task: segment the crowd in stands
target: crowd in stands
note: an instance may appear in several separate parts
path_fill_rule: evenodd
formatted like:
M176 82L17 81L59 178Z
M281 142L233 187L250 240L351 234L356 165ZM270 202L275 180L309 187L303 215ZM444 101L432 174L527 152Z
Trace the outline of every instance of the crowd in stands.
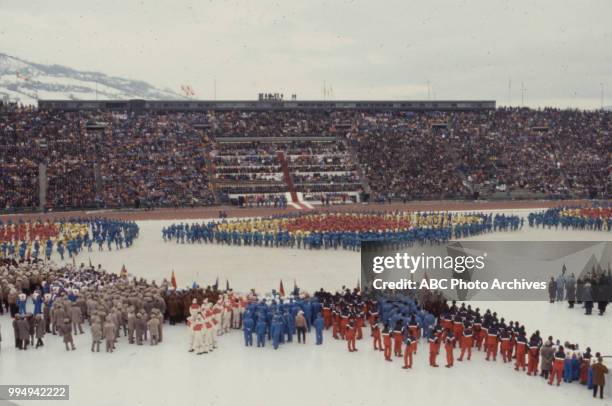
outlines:
M548 197L576 196L581 197L594 197L609 194L610 151L612 151L612 116L609 112L545 109L502 109L484 112L444 113L409 113L377 114L360 121L348 136L359 150L360 161L364 166L369 183L375 193L400 198L404 195L413 198L442 197L446 198L469 197L478 194L522 190Z
M195 127L201 119L198 114L184 115L120 114L108 112L89 112L67 113L21 109L0 116L0 184L3 189L0 204L4 210L33 208L39 205L39 164L46 164L47 185L46 206L50 209L62 209L92 207L131 207L135 205L170 206L210 205L215 201L209 186L208 172L206 166L209 143L205 134Z
M298 140L285 137L282 141L266 142L266 137L259 137L257 141L225 142L221 138L217 140L217 148L214 152L215 179L220 191L228 195L243 195L248 201L248 193L273 193L288 191L287 176L291 178L295 192L311 193L332 192L357 192L361 187L360 180L356 172L356 168L347 151L343 141L328 137L327 140L302 138Z
M295 111L287 112L267 111L265 112L233 112L209 114L209 121L212 126L212 133L214 137L284 137L307 136L329 136L335 133L333 125L333 116L326 112L307 112Z
M211 182L219 181L221 194L277 193L289 191L284 165L293 177L296 191L306 193L359 191L361 186L357 170L359 166L376 199L470 198L479 195L519 192L541 197L607 198L610 194L610 168L612 145L612 113L595 111L503 108L485 111L443 112L398 112L380 113L355 111L281 112L275 111L259 112L145 113L98 111L63 112L16 108L0 113L0 207L5 210L22 210L39 206L39 164L46 164L47 184L46 205L50 210L82 207L182 206L211 205L215 200ZM245 142L236 142L228 137L244 138Z

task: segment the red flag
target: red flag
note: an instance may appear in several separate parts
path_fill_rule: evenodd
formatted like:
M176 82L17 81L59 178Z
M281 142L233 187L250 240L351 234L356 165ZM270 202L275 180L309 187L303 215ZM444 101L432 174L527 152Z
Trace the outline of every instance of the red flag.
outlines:
M279 293L281 297L284 297L285 295L285 291L283 285L282 279L281 278L280 284Z
M171 284L174 289L178 288L177 287L177 284L174 271L172 271L171 280Z

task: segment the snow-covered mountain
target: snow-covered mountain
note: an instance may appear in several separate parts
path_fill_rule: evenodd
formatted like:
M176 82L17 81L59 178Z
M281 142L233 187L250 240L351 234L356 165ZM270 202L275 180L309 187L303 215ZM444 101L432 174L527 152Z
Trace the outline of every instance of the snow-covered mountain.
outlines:
M145 82L109 76L101 73L80 71L59 65L44 65L23 60L0 52L0 101L7 98L12 102L16 101L23 104L36 104L37 99L77 99L81 100L110 99L183 99L181 95L170 90L161 90Z

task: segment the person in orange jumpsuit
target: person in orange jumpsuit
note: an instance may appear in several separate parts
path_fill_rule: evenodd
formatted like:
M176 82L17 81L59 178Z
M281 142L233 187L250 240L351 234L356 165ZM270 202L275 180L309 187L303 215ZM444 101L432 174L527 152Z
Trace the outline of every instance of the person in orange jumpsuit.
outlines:
M412 362L414 351L415 353L417 338L410 333L405 340L404 363L403 369L412 368Z
M378 307L374 307L369 309L368 310L369 313L368 317L368 321L370 324L370 328L373 328L376 323L378 323ZM372 304L369 306L373 306Z
M488 362L492 356L494 362L496 360L497 353L498 351L498 329L497 325L493 324L488 329L486 340L486 359Z
M351 352L358 351L356 348L356 329L354 320L350 319L352 320L349 320L346 326L345 335L347 342L348 351Z
M415 338L414 343L414 348L413 355L415 355L417 351L418 340L420 337L420 327L414 315L413 315L410 320L408 324L408 327L409 335Z
M439 352L440 344L440 339L438 335L436 334L432 334L428 341L429 343L429 354L430 352L429 360L430 366L434 367L438 367L436 360L437 356Z
M581 360L579 380L581 384L586 385L588 381L588 372L590 367L592 356L590 347L587 347L585 352L582 355Z
M525 356L527 348L527 341L524 330L520 330L518 334L516 341L516 357L515 370L519 370L520 367L524 372L526 368L525 361Z
M502 328L499 334L500 345L500 349L502 357L504 363L511 362L512 354L511 355L510 343L511 337L510 333L508 329Z
M384 356L386 361L392 361L391 356L392 347L391 338L391 333L389 330L388 326L385 325L381 334L382 336L383 345L384 349Z
M528 361L527 374L537 376L538 368L539 354L542 343L540 337L534 333L531 337L528 346Z
M461 346L460 344L461 350L460 356L457 361L463 361L464 354L465 354L467 350L467 360L469 361L471 358L471 352L473 344L473 335L472 326L466 321L464 325L462 337L461 342Z
M481 328L480 332L479 341L477 344L478 349L480 350L482 345L482 349L486 354L487 350L487 346L488 326L482 325Z
M322 313L324 321L324 326L326 330L330 328L332 325L332 313L331 308L329 302L323 302Z
M447 330L446 335L446 337L444 341L445 345L446 359L446 368L450 368L453 366L454 362L454 351L455 341L454 334L452 330Z
M452 322L451 315L447 313L445 313L440 316L440 324L443 330L445 331L449 329L452 329Z
M334 309L332 313L332 334L334 339L339 339L339 335L340 329L339 324L340 326L340 320L338 312Z
M518 320L513 326L513 324L512 320L509 324L510 340L509 354L510 352L509 361L510 363L512 358L516 356L515 350L516 346L516 340L518 333L519 329L519 325Z
M482 348L482 342L484 338L482 330L482 319L480 315L476 315L476 316L473 323L473 342L475 347L480 351Z
M372 327L372 333L374 349L375 350L383 351L383 348L381 338L381 330L379 325L375 323Z
M547 383L552 386L555 375L557 378L557 386L559 386L562 378L564 366L565 358L564 348L561 344L554 356L553 367L552 372Z
M340 327L339 332L342 339L345 339L345 334L349 319L349 313L348 309L345 308L341 309L339 316L340 318Z
M361 340L363 337L364 317L364 313L360 311L360 312L357 313L355 320L356 338L357 340Z
M457 314L454 319L453 322L453 334L456 339L455 341L454 339L454 345L456 348L457 343L461 338L463 334L463 323L459 314Z
M394 355L397 357L401 357L402 355L403 333L402 330L402 325L400 321L398 321L392 333L393 340L394 344Z

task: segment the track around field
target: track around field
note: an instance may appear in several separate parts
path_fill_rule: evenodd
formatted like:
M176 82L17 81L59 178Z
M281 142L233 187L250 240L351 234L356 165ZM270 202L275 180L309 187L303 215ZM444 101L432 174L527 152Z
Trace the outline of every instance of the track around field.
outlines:
M5 222L10 219L53 219L73 217L104 217L127 220L167 220L190 219L217 218L220 211L225 211L229 217L247 217L276 215L288 213L302 212L306 213L310 210L300 210L292 208L283 209L267 208L238 208L234 206L211 206L213 207L179 208L174 209L166 208L150 210L139 209L64 211L59 212L14 214L0 215L0 220ZM484 210L506 210L531 208L536 209L542 209L564 205L576 205L585 204L590 201L584 200L513 200L509 201L416 201L406 203L376 204L378 203L338 205L326 207L315 206L315 210L324 211L355 212L405 210L409 211Z

